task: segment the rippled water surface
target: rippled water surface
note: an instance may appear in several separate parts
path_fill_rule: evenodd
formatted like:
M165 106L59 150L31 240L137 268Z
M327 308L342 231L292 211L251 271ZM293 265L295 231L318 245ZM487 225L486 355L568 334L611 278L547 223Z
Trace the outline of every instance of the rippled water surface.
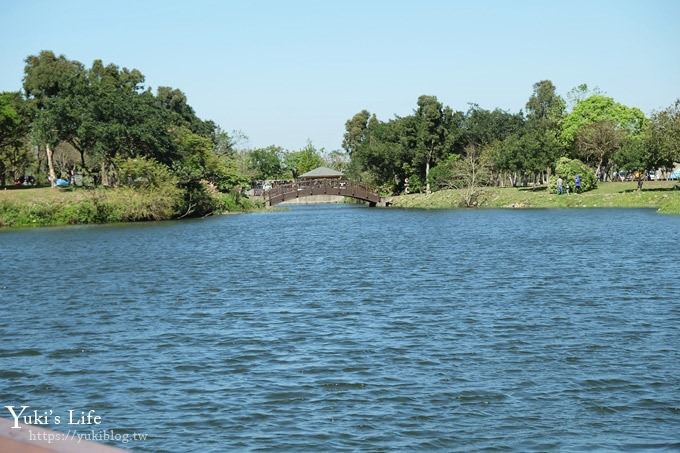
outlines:
M0 232L0 405L23 405L57 414L94 409L103 422L95 427L119 434L148 433L147 440L124 443L121 437L108 443L141 451L212 451L247 450L318 451L504 450L680 449L680 219L644 210L539 210L407 211L346 206L301 206L285 212L253 214L171 223L44 229ZM50 427L63 432L75 427L62 424Z

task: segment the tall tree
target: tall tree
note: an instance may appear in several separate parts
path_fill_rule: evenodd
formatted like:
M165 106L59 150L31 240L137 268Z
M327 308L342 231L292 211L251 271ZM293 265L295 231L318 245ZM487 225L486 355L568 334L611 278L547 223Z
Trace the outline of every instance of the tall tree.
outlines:
M416 139L416 126L414 116L397 117L386 122L379 121L373 114L368 121L366 129L366 136L363 144L355 148L351 156L349 172L363 181L381 187L384 192L391 192L401 186L406 177L412 176L413 172L412 165Z
M563 154L564 150L560 143L559 137L561 130L561 126L565 113L566 103L556 92L554 84L547 79L534 84L532 93L526 105L527 117L525 142L528 146L527 151L531 158L531 164L526 168L535 173L546 171L546 177L550 173L555 161Z
M26 149L26 139L30 130L30 118L26 103L19 92L4 92L0 94L0 187L5 185L8 171L13 177L28 164L28 153Z
M526 105L527 116L527 120L532 127L543 130L549 129L558 130L564 116L566 106L565 102L560 96L556 94L556 89L553 83L547 79L534 84L533 88L533 92Z
M417 159L423 162L425 170L426 192L430 193L429 173L431 167L437 160L445 155L447 142L447 134L449 125L452 121L453 113L449 107L445 107L437 100L436 96L431 96L423 95L418 98L415 116L417 127L416 155Z
M637 182L637 188L641 191L647 171L656 167L657 161L657 157L654 153L654 149L647 144L645 138L640 136L632 136L626 138L618 151L614 154L613 159L619 168L633 174Z
M8 146L22 140L29 131L30 122L27 116L26 104L19 92L2 92L0 95L0 148Z
M524 127L524 118L521 113L513 114L500 109L488 110L482 108L476 104L471 104L465 115L463 123L462 140L464 146L471 145L481 148L485 147L499 140L502 140L512 134L522 132Z
M618 128L629 134L635 135L639 135L642 131L645 121L644 113L639 109L635 107L629 107L617 102L611 97L600 95L594 95L576 104L573 110L564 119L561 136L567 145L572 145L579 130L586 125L601 121L610 121Z
M674 162L680 162L680 98L669 107L661 111L654 113L650 119L646 145L653 149L654 154L658 157L659 165L667 168L672 166Z
M203 136L210 136L214 134L216 126L212 121L203 121L196 115L194 109L188 104L186 95L180 90L169 87L162 86L157 89L157 93L156 97L159 103L166 111L170 113L174 123L178 125L187 127L193 132Z
M348 153L351 158L353 153L366 143L367 137L368 122L371 116L367 110L362 110L345 123L345 131L342 146Z
M600 178L603 167L621 147L626 138L626 134L611 121L598 121L584 126L578 131L575 141L576 156L586 163L596 168L595 174Z
M67 60L62 54L58 58L52 51L41 51L39 55L27 57L24 75L23 86L26 96L36 109L36 115L33 124L33 131L34 139L45 148L48 165L49 178L53 186L56 181L53 160L54 147L61 141L67 141L74 133L73 124L69 121L68 94L74 90L83 74L83 66L79 62Z
M596 173L600 173L603 167L607 169L611 157L617 150L616 144L621 142L606 137L614 138L611 132L612 128L619 131L623 139L640 136L645 125L646 118L640 109L633 107L628 107L615 101L613 98L601 95L593 95L576 104L571 113L564 118L561 137L565 145L573 149L578 156L579 150L577 139L579 135L588 137L589 142L599 141L601 147L597 153L600 157L597 161ZM597 123L601 126L591 126ZM600 139L595 140L599 135Z

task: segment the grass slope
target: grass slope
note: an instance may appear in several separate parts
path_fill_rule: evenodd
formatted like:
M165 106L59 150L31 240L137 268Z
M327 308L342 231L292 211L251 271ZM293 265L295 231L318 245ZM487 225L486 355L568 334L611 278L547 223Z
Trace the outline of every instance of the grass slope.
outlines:
M485 188L480 206L486 208L654 208L663 213L680 214L680 190L674 190L675 182L658 181L644 182L643 191L636 191L636 182L619 182L601 183L597 189L582 194L558 195L550 194L544 189L535 190L523 188ZM429 195L423 194L415 194L393 197L393 206L404 208L416 208L435 209L456 208L462 206L460 192L456 190L442 190Z
M0 190L0 227L50 226L55 225L126 222L164 220L178 218L182 213L177 210L182 200L182 191L174 187L163 189L136 189L120 187L115 189L77 190L49 188L21 188ZM245 198L238 202L228 195L221 195L219 212L241 211L259 207Z

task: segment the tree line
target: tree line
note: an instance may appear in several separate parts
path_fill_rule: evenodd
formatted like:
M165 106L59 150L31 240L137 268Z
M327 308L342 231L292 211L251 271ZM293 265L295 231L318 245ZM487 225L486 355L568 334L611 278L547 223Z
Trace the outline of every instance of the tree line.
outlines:
M199 208L206 200L206 190L238 195L254 179L290 179L322 164L340 167L344 164L343 152L326 154L309 143L300 150L289 151L277 146L255 149L238 149L238 142L243 136L239 132L228 133L213 122L199 118L181 90L163 85L154 91L144 84L146 77L139 71L95 60L90 67L48 50L26 57L21 91L0 93L0 186L11 185L29 175L40 184L54 184L59 178L72 180L75 173L89 186L113 186L131 184L156 187L169 181L183 190L188 211L198 215L210 207Z
M536 83L523 111L512 113L500 109L486 110L473 103L465 112L456 111L440 102L436 96L420 96L412 114L382 121L366 110L360 111L346 122L343 147L350 156L349 171L356 178L379 187L385 193L401 193L407 187L412 191L427 191L456 186L461 182L476 178L476 183L484 185L512 186L548 183L560 158L577 159L588 165L599 180L613 179L620 170L636 174L640 179L647 170L670 170L680 159L680 100L647 118L639 108L626 106L597 90L591 90L584 84L570 91L566 100L557 94L554 84L547 79Z
M605 94L581 84L563 99L549 80L536 83L523 111L486 110L473 103L464 113L442 104L435 96L420 96L412 114L383 120L363 109L346 122L342 150L327 152L309 142L300 150L288 150L276 145L253 149L239 149L240 133L228 133L213 122L199 118L180 89L162 86L152 91L141 72L96 60L89 67L47 50L26 58L21 92L0 92L0 186L11 184L20 176L31 175L45 185L78 172L91 185L142 184L165 174L184 192L188 211L210 190L236 195L254 180L291 179L322 164L345 172L349 177L380 188L383 193L402 193L408 184L410 191L428 191L460 186L461 181L475 180L475 184L511 186L548 183L561 158L577 159L589 166L600 181L613 178L620 170L641 175L649 169L670 169L680 159L680 100L647 118L640 109L623 105Z

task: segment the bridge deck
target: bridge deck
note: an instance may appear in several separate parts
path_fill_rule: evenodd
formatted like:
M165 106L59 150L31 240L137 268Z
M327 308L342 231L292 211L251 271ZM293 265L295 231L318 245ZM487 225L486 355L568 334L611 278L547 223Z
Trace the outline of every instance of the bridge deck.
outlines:
M380 202L380 196L370 188L364 185L350 181L334 179L330 180L326 179L314 179L312 180L302 180L295 183L276 186L266 193L267 206L272 206L287 200L314 195L336 195L349 197L365 201L373 205Z

